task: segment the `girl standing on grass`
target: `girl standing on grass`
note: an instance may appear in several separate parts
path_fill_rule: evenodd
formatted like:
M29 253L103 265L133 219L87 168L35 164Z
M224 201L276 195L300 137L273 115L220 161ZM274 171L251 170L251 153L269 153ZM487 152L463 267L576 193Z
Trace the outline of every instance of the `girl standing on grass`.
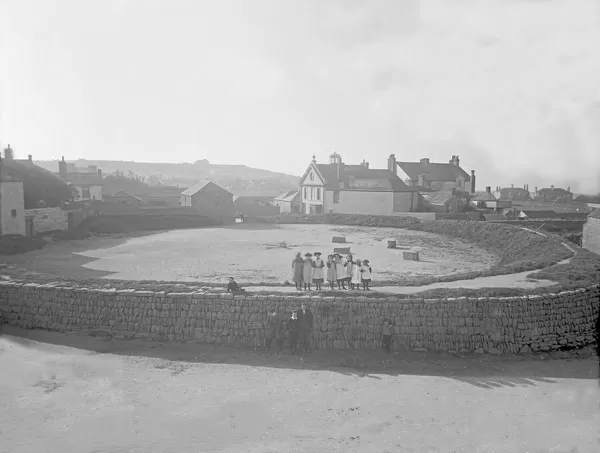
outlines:
M329 283L331 291L332 290L334 290L334 285L337 280L336 265L333 254L328 256L327 267L327 280Z
M394 329L389 319L385 319L382 329L383 349L389 354L391 351L392 338L394 333Z
M313 262L311 253L306 253L305 258L303 264L303 274L302 276L304 284L304 289L310 291L311 289L311 285L313 277Z
M316 290L321 291L322 289L322 285L324 281L324 268L325 264L321 258L321 252L315 252L315 258L312 263L312 276L313 282L316 286Z
M292 262L293 276L293 280L295 284L297 290L302 290L302 284L303 278L302 280L303 266L304 262L301 256L301 252L297 252L295 259Z
M338 289L346 289L345 284L346 277L345 272L345 260L340 254L336 255L337 260L336 265L336 269Z
M361 275L362 273L361 278L364 290L370 290L369 285L371 281L372 275L372 268L370 267L369 260L364 260L360 269Z
M352 277L351 279L352 289L360 289L360 286L362 282L361 275L361 261L357 259L353 264L352 271Z

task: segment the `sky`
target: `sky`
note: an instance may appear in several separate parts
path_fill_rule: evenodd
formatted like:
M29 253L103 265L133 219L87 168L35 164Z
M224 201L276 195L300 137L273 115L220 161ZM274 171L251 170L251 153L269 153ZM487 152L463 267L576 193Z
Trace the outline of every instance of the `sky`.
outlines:
M600 193L600 0L591 0L186 0L0 0L0 145L10 144L19 158L32 154L35 159L77 158L169 162L192 162L206 157L211 163L242 164L301 176L314 154L323 163L334 149L347 164L367 160L373 168L385 168L388 155L394 152L399 161L415 161L423 157L443 163L458 153L463 169L476 171L478 186L570 186L574 192Z

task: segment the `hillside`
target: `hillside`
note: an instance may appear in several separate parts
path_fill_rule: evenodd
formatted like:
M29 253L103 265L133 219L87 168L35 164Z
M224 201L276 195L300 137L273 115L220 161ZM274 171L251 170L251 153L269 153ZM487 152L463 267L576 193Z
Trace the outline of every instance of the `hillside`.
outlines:
M137 175L146 177L159 174L162 179L168 179L196 181L200 179L212 178L218 183L226 184L238 180L254 181L263 180L279 181L283 189L296 187L300 177L239 165L227 165L211 164L204 160L196 163L164 163L97 160L78 159L66 161L74 164L78 167L86 167L94 164L106 174L111 174L118 170L126 174L130 171ZM58 169L58 161L36 161L35 163L41 167L54 172Z

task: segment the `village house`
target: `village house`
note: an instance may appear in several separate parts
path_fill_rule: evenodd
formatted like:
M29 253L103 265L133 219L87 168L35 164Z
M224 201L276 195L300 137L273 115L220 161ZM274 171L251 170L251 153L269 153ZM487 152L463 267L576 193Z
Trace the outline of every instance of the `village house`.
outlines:
M524 185L524 188L514 187L514 185L509 188L503 188L497 187L495 192L493 193L497 200L504 201L527 201L531 200L531 198L528 185Z
M458 191L455 188L450 190L445 190L428 192L424 192L421 194L424 200L425 204L429 206L433 212L451 214L466 212L469 208L469 198L470 194L466 192Z
M583 225L582 247L583 247L592 252L600 255L600 209L596 209L587 216L587 222Z
M494 195L491 191L491 187L489 185L484 192L478 191L472 192L470 195L470 204L472 208L479 209L496 209L500 208L510 207L510 203L506 206L498 206L498 201Z
M279 209L279 213L300 213L302 210L302 201L300 191L296 189L294 189L285 192L274 199L274 203Z
M86 169L76 167L72 164L67 164L63 156L61 161L59 161L59 170L58 175L67 182L67 184L76 190L76 201L85 201L94 200L101 201L103 198L103 180L101 170L94 166L90 166Z
M460 161L459 156L452 156L452 159L447 163L432 163L429 158L423 158L418 162L397 162L397 175L404 181L407 186L411 187L418 188L422 191L429 191L450 190L454 188L460 191L475 192L475 173L473 169L470 175L460 167Z
M536 201L543 202L570 203L573 201L573 193L571 193L569 186L566 190L561 188L557 188L553 185L549 188L543 188L538 191L536 186L535 190L534 197Z
M11 176L7 175L2 157L0 159L0 235L26 235L26 227L23 182Z
M125 191L119 191L113 194L105 196L104 199L105 202L121 204L126 206L137 207L141 206L141 198L131 194Z
M211 181L205 180L199 182L181 193L181 206L186 207L193 208L200 213L217 219L223 221L233 221L235 215L235 211L232 194Z
M407 212L416 212L419 208L419 192L417 188L408 187L397 175L397 163L394 155L390 155L387 169L371 169L368 162L364 162L358 165L348 165L343 162L341 156L335 152L329 156L329 164L318 164L315 156L299 182L303 213L310 214L338 213L353 214L378 214L382 215Z

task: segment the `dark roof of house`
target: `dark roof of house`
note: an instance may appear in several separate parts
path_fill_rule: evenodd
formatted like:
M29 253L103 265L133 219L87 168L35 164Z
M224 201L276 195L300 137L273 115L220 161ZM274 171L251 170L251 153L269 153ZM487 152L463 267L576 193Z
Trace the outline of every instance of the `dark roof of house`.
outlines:
M600 219L600 208L597 208L588 215L588 217L599 219Z
M251 198L258 199L273 199L280 194L280 190L266 189L250 189L244 190L232 189L231 193L239 197Z
M225 189L224 189L213 182L208 180L203 180L190 187L181 193L181 195L190 196L192 196L196 194L206 188L207 186L212 185L220 189L224 192L230 193L233 197L233 194L232 194Z
M446 204L450 200L453 198L467 198L467 194L463 192L458 191L453 194L451 190L440 190L442 191L428 192L421 192L421 194L426 201L430 204L436 206L442 206Z
M477 201L495 201L497 200L495 196L491 193L484 191L478 191L471 194L471 199Z
M554 211L548 210L543 211L539 210L534 211L526 210L521 210L521 212L530 218L555 218L559 215Z
M572 193L562 188L558 188L554 187L556 188L543 188L538 191L538 193L543 192L555 192L568 193Z
M111 198L112 197L129 198L135 198L133 199L141 200L140 198L136 196L125 191L122 191L122 190L112 194Z
M337 172L337 164L315 164L318 171L325 181L325 186L329 189L338 189L342 188L340 183L343 183L343 189L370 190L386 190L398 192L407 192L418 191L418 189L408 187L399 177L389 170L381 169L373 169L367 168L361 165L351 165L341 164L339 178Z
M66 178L72 185L103 185L104 183L103 178L96 173L67 173Z
M528 190L521 188L500 188L500 198L498 199L505 200L517 198L521 198L524 202L525 201L530 199L530 194Z
M296 189L292 190L290 190L282 194L275 198L275 200L280 201L287 201L291 202L299 193L300 192Z
M446 163L432 163L410 162L397 162L398 166L408 175L411 180L418 180L420 174L426 174L426 181L455 181L459 176L463 176L466 182L470 182L470 175L459 166L454 164Z

